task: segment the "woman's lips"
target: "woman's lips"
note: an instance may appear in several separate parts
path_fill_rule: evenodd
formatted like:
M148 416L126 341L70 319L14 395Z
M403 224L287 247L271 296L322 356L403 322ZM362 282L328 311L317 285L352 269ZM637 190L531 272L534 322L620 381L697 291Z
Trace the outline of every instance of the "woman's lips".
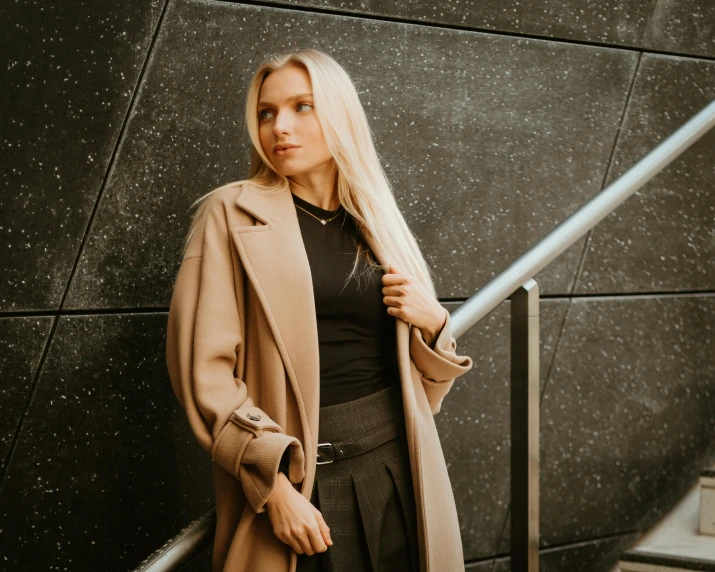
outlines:
M278 156L282 156L290 153L297 150L300 147L289 147L291 148L280 149L274 152Z

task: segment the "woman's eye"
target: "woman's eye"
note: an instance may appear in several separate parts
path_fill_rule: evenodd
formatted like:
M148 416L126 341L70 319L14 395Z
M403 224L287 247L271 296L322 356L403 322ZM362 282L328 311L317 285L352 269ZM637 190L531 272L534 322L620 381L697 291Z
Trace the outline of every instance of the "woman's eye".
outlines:
M272 112L269 110L263 110L258 113L259 121L267 118L264 114L268 113L269 114ZM313 105L309 103L299 103L296 107L296 108L300 108L302 106L307 106L311 108L313 107Z

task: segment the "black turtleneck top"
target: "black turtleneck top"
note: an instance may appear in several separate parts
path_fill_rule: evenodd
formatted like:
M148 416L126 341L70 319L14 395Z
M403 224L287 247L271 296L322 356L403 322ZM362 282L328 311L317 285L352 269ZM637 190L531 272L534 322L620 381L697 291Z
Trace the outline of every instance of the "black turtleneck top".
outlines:
M369 249L361 238L356 222L342 206L333 211L322 209L292 193L302 236L311 269L318 328L320 367L320 406L327 406L354 400L400 383L396 357L396 319L387 312L382 293L382 270L369 268L369 274L359 275L368 265L362 252L357 274L345 283L354 263L358 241L362 242L364 249ZM318 219L327 220L325 226Z

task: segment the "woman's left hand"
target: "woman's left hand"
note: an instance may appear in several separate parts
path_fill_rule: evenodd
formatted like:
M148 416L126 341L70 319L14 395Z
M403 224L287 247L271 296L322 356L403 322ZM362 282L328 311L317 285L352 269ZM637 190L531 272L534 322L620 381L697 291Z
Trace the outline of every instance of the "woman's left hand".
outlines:
M391 263L388 271L382 276L382 284L383 302L388 306L387 312L420 329L427 345L431 345L437 335L445 324L446 318L446 311L430 293L426 292L423 286L416 280L404 274Z

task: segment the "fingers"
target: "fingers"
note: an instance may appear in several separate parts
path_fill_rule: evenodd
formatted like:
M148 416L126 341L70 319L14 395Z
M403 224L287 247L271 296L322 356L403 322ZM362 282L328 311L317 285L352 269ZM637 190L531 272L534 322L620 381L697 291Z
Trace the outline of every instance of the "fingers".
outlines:
M318 552L325 552L328 548L323 538L323 536L316 520L313 525L309 527L307 531L308 541L311 546L310 547L312 551L311 554Z
M287 532L277 536L284 542L289 545L299 554L313 555L315 551L310 540L310 535L308 531L310 526L306 524L299 523L290 528Z
M298 526L292 530L292 542L290 542L296 552L303 553L310 556L318 552L325 552L328 547L324 538L326 534L329 538L329 533L324 531L327 527L322 518L321 514L317 512L312 521Z
M326 523L321 512L315 509L316 517L317 522L323 539L326 544L330 545L334 544L330 536L330 529Z
M301 543L297 537L290 536L287 538L281 538L285 543L290 545L294 551L298 554L304 554L304 549Z
M402 274L396 273L387 273L382 275L382 282L384 286L390 286L402 284L408 282L408 278Z
M382 291L383 295L388 296L402 297L409 293L410 289L410 286L406 284L400 284L396 285L390 285L392 286L383 285Z
M312 544L311 540L312 534L309 530L314 527L307 526L293 532L301 549L301 553L304 553L309 556L315 554L315 551Z
M291 496L290 506L282 507L277 511L284 513L275 516L276 521L281 523L274 531L277 537L285 543L289 545L299 554L313 555L317 552L325 552L332 543L329 532L329 528L323 518L322 513L298 492L295 496ZM273 511L269 508L269 517Z
M406 302L403 297L399 296L391 296L383 296L383 303L388 306L394 306L399 307L403 306Z
M275 534L283 543L290 545L295 552L299 554L303 554L306 548L301 541L301 535L297 528L293 528L286 524L286 526L274 529Z

